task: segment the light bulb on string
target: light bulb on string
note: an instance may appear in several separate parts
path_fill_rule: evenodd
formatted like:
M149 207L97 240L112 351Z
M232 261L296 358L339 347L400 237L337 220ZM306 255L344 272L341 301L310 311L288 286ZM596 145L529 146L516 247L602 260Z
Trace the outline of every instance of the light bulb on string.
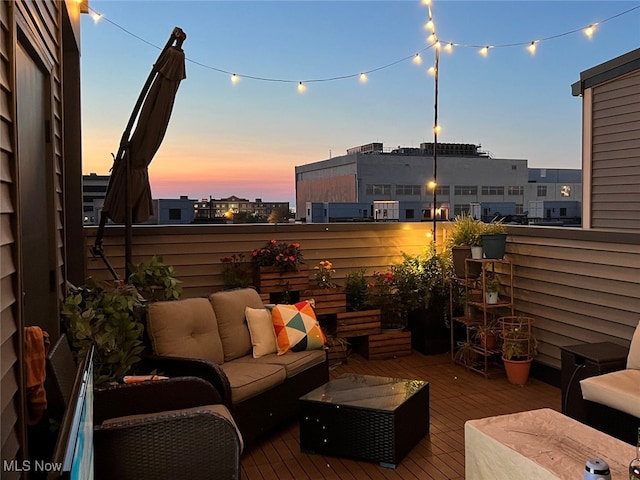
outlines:
M435 76L436 71L436 67L435 66L431 66L427 71L430 75Z
M449 53L452 53L454 44L451 42L450 42L445 46L444 50Z
M437 41L437 37L435 34L435 32L432 32L427 38L427 42L432 44L436 42Z
M584 33L588 38L592 38L593 35L595 31L597 24L593 24L591 25L590 25L584 29Z
M435 134L439 134L441 132L441 128L440 125L435 125L433 129L433 130Z
M482 47L479 52L482 56L486 57L488 54L488 53L490 46L484 46L486 47Z
M435 45L434 43L434 48L438 50L441 48L441 44L440 41L436 41Z
M90 15L96 25L102 18L102 14L98 13L99 12L92 11Z
M297 88L299 90L297 91L301 93L305 92L306 88L306 86L300 81Z
M236 74L234 72L231 76L231 80L232 84L236 84L239 80L239 76Z
M532 55L535 54L536 50L536 44L540 41L532 41L530 45L527 48L527 49Z
M429 18L428 22L424 25L425 30L429 30L433 32L435 30L435 26L433 21L432 18Z
M361 83L366 83L368 79L367 75L364 73L360 73L360 74L359 78Z
M422 4L427 6L431 5L432 1L433 0L422 0Z
M412 60L414 64L419 65L422 63L422 59L419 53L416 53L413 58L413 60Z

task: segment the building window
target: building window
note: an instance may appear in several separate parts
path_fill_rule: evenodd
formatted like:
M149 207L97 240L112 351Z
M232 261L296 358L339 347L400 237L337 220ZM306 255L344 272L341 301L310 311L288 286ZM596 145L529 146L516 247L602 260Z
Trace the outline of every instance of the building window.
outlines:
M524 187L522 186L509 186L507 190L507 194L511 196L522 196L524 193Z
M477 190L478 192L477 186L456 185L454 189L455 196L456 195L477 195Z
M511 169L513 170L517 170L517 166L516 164L512 164Z
M547 186L545 185L538 185L537 188L537 196L540 197L546 197L547 195Z
M446 196L450 195L450 186L448 185L438 185L436 189L436 195L439 196Z
M405 212L405 218L408 219L414 219L414 209L407 209Z
M482 186L482 195L495 196L504 195L504 187L502 186Z
M454 207L454 216L457 216L470 213L470 208L469 204L455 204Z
M396 185L396 195L401 195L399 196L406 195L406 196L413 195L420 195L421 193L421 186L419 185Z
M516 208L515 213L516 215L520 215L524 214L524 205L522 204L516 204Z
M380 184L368 184L366 188L366 195L391 195L391 185L389 184L384 185Z
M169 211L169 219L172 220L181 220L181 209L174 208L170 208Z
M561 196L564 197L570 197L571 195L571 186L567 185L565 185L561 187Z
M560 207L559 210L560 217L566 217L567 215L567 208L565 207Z

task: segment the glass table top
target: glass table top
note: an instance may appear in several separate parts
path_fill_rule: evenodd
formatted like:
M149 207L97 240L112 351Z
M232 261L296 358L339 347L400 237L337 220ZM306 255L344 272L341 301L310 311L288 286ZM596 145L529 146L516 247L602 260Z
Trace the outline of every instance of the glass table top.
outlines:
M429 383L425 381L401 379L395 378L353 374L345 374L340 377L330 381L300 398L299 400L325 403L338 406L344 406L364 408L386 411L393 411L413 395Z

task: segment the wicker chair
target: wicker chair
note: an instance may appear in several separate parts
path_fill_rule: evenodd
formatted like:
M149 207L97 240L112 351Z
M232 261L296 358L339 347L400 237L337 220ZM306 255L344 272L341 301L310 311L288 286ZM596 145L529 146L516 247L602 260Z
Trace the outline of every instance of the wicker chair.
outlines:
M94 463L96 480L107 479L131 480L188 478L193 479L239 479L240 461L243 445L240 434L219 393L209 382L196 377L179 377L166 380L111 386L94 390ZM53 392L64 401L69 371L76 372L66 339L64 335L51 350L49 357L49 374Z

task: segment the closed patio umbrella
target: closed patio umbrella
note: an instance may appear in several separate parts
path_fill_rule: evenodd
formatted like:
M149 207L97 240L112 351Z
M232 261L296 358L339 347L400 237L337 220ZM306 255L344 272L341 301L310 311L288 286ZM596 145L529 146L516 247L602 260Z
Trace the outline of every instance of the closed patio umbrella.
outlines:
M102 248L102 243L106 218L111 218L115 223L125 223L125 251L126 273L128 277L131 260L131 223L146 221L153 213L152 198L148 175L148 168L165 135L179 84L186 77L185 68L185 56L181 46L186 37L182 30L176 27L153 67L140 95L122 137L118 153L115 158L102 212L100 224L92 252L102 258L114 277L119 278L106 258ZM134 123L135 130L129 139Z

